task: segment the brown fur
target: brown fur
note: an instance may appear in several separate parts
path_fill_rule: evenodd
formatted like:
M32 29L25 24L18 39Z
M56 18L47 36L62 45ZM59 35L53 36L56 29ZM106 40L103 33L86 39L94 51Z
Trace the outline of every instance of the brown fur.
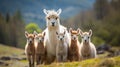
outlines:
M29 67L34 67L35 55L35 50L34 39L34 35L32 34L27 34L27 38L32 38L33 39L32 42L26 44L25 48L25 52L27 56L28 62L29 60Z
M71 44L68 51L68 59L71 61L79 61L79 51L78 40L73 40L71 37ZM71 31L71 35L76 35L76 37L79 33L77 31L73 30Z
M37 65L40 64L41 64L45 61L46 55L45 46L44 45L44 41L40 42L37 42L36 47L36 59ZM39 33L37 37L40 38L38 37L44 38L44 35L40 34ZM44 39L43 38L43 40L44 40Z

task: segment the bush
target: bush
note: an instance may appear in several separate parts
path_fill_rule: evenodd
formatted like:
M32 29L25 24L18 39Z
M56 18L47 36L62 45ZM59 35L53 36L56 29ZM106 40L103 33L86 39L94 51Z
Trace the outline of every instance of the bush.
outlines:
M36 23L28 23L30 24L26 25L25 30L29 32L29 33L33 33L34 31L38 32L42 32L42 31Z
M105 41L99 37L94 36L92 39L92 42L97 46L102 44L106 42Z

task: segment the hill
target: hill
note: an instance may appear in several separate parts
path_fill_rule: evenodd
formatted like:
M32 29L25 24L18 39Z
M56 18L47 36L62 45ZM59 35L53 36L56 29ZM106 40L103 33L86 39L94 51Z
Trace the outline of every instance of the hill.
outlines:
M17 48L3 45L4 44L0 44L0 67L23 67L27 66L28 62L27 62L25 57L24 50L22 49Z
M24 53L24 50L22 49L12 47L8 46L4 46L3 44L0 44L0 67L28 67L28 61L26 61L26 57ZM120 67L120 63L119 65L120 61L120 56L116 56L118 57L104 58L99 58L86 60L79 62L73 62L59 63L53 63L49 65L40 65L37 67L42 67L40 66L45 67Z

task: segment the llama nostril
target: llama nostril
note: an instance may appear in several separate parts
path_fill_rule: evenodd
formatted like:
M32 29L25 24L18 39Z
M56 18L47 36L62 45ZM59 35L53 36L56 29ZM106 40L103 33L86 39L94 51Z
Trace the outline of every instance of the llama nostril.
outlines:
M86 39L85 42L87 41Z
M74 40L76 39L75 37Z
M32 43L32 41L29 42Z
M52 22L52 26L56 25L55 24L55 22Z

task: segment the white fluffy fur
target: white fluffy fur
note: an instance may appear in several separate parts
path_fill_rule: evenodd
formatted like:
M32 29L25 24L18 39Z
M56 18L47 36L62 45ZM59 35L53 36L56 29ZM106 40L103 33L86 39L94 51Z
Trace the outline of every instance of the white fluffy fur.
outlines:
M80 47L80 54L82 58L83 59L96 58L96 49L94 45L91 41L90 38L92 34L92 30L88 31L90 32L84 32L80 31L80 34L82 38L82 41ZM86 39L86 43L85 41Z
M47 27L43 32L46 32L46 34L44 42L47 49L47 57L50 62L51 63L53 59L54 57L55 59L56 53L56 45L58 44L56 32L60 33L58 32L64 32L65 29L66 32L66 36L65 34L66 38L65 38L67 43L69 44L70 42L69 38L70 40L70 38L66 28L64 26L60 25L60 21L59 18L56 20L53 18L52 17L49 21L47 18L48 17L54 15L58 17L59 17L59 16L61 12L61 10L60 8L57 12L53 10L48 10L44 9L44 13L46 14L46 21L47 25L46 23ZM55 22L55 26L53 27L51 24L51 22L55 21L53 22Z
M58 43L56 47L56 56L57 62L63 62L67 61L68 49L68 45L65 40L65 34L67 33L63 32L65 33L57 33L58 39Z

